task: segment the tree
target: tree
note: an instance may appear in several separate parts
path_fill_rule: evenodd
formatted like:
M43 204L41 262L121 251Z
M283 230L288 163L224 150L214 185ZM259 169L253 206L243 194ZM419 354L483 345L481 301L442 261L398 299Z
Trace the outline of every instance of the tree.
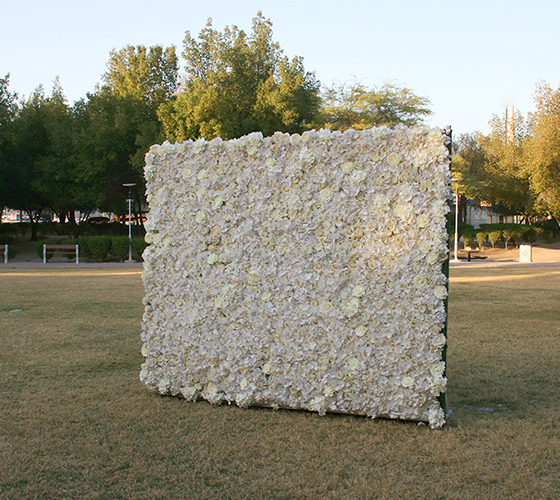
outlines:
M100 98L95 107L103 101L111 107L118 101L121 115L119 119L119 128L122 132L126 120L131 120L127 126L130 131L134 130L134 147L130 148L131 137L127 136L128 148L133 149L128 160L133 169L141 172L144 167L144 157L152 145L164 141L163 127L158 119L157 108L171 99L177 90L179 75L178 62L174 46L164 48L158 44L149 48L142 45L134 46L128 45L119 51L113 50L107 63L108 71L102 76L105 84L98 94ZM108 94L116 98L109 105L109 99L104 99Z
M486 161L484 171L485 181L488 187L486 201L490 202L496 211L506 214L523 214L530 217L535 214L532 194L529 188L529 183L524 166L524 149L527 136L527 127L522 115L517 112L512 116L505 115L501 117L495 115L490 122L491 134L487 136L478 135L478 141L486 157Z
M125 212L126 189L122 187L122 183L136 183L139 188L138 192L142 192L143 180L143 163L139 158L139 151L146 152L146 145L139 145L140 138L144 137L144 132L154 125L151 108L143 101L131 95L120 96L105 89L93 94L88 94L87 98L77 102L74 107L74 115L76 131L76 149L77 161L80 166L79 178L82 183L90 185L92 192L96 194L96 208L120 214Z
M530 116L529 125L530 134L526 143L525 172L529 180L530 187L536 198L535 204L539 210L560 220L560 89L554 90L545 82L541 82L537 86L535 97L536 111Z
M226 27L223 32L214 31L211 19L195 40L188 31L184 40L183 58L186 62L185 80L177 96L160 107L158 115L165 128L166 137L172 141L203 137L207 139L218 137L229 140L258 130L269 136L276 131L301 132L308 128L314 118L319 106L319 85L313 73L306 72L301 58L295 57L291 61L285 56L277 43L272 41L272 23L259 12L253 20L252 33L248 36L236 27Z
M6 204L6 197L9 190L8 179L8 175L9 169L8 162L13 141L13 121L17 113L17 94L12 93L8 90L9 86L9 74L0 79L0 212Z
M154 106L154 112L158 105L170 99L177 89L178 79L178 61L174 45L165 49L159 45L153 46L148 49L141 45L135 46L128 45L119 51L112 50L107 64L108 70L103 76L106 88L112 93L122 96L131 96L144 101Z
M30 219L32 230L31 240L37 240L38 223L47 204L47 200L40 189L43 179L40 165L42 156L46 154L48 147L48 135L44 125L43 115L45 99L43 87L38 87L35 91L22 106L13 121L13 140L9 149L9 159L6 166L5 177L7 188L5 192L5 203L12 208L24 211Z
M344 130L352 128L360 130L376 126L386 126L393 127L400 123L410 126L418 125L422 122L423 118L432 113L427 107L430 103L428 99L417 95L410 89L388 82L384 83L379 89L374 88L369 89L358 82L347 84L334 84L323 93L323 101L318 125L335 130Z

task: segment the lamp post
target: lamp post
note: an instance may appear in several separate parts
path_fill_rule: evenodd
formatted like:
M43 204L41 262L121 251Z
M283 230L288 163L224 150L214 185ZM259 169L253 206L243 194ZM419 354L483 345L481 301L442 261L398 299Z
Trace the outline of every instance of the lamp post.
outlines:
M459 262L458 255L458 241L459 237L458 235L459 213L459 204L458 183L461 182L464 178L453 178L450 182L456 182L455 189L455 225L454 248L454 262Z
M131 216L133 199L132 196L132 189L137 183L124 183L123 186L128 188L128 196L127 200L128 206L128 211L129 245L129 258L126 262L135 262L132 258L132 237Z

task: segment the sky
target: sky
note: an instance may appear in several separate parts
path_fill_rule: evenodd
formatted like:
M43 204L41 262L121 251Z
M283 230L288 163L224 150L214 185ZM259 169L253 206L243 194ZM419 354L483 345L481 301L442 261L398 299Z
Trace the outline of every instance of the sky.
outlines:
M507 107L512 105L525 116L534 109L533 100L536 84L543 80L556 89L560 84L560 2L553 0L331 0L312 1L300 0L165 0L95 0L0 0L0 10L3 19L0 34L0 77L10 74L10 91L28 97L40 83L49 94L57 75L70 104L86 96L100 82L112 49L120 49L128 45L175 45L180 55L186 30L196 37L210 18L216 30L233 25L249 33L255 16L259 10L272 21L274 38L288 57L302 56L306 70L315 72L316 77L324 86L356 80L368 87L379 86L388 81L410 88L418 95L428 98L433 115L427 120L428 125L440 127L451 125L455 134L489 131L488 123L494 114L502 115Z

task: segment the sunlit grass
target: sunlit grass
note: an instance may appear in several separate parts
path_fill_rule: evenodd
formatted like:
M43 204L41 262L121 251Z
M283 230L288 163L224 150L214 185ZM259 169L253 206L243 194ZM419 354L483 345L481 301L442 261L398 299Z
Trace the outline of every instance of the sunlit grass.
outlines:
M560 353L559 271L549 268L451 269L448 367L451 422L439 432L413 423L337 415L320 416L304 412L217 406L150 394L139 381L141 300L143 293L139 271L121 270L7 270L0 272L0 498L160 499L269 499L466 499L560 499Z

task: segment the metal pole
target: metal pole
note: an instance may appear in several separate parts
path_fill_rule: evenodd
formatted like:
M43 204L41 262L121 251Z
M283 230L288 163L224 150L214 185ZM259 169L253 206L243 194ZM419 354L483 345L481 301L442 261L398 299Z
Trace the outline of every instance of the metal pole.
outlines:
M458 243L459 235L458 229L459 219L459 202L458 185L456 185L455 194L455 226L454 249L454 261L458 261Z
M456 182L455 189L455 224L454 247L454 261L457 262L459 261L458 256L458 245L459 233L458 229L459 219L459 202L458 183L464 179L462 178L452 178L450 182Z
M122 185L129 188L127 201L128 203L128 212L129 246L129 259L125 262L134 262L132 258L132 226L131 228L132 204L133 200L132 197L132 188L137 184L133 183L126 183Z
M131 219L132 203L132 199L130 198L128 199L129 211L128 223L129 227L129 257L128 261L131 262L132 260L132 238Z

